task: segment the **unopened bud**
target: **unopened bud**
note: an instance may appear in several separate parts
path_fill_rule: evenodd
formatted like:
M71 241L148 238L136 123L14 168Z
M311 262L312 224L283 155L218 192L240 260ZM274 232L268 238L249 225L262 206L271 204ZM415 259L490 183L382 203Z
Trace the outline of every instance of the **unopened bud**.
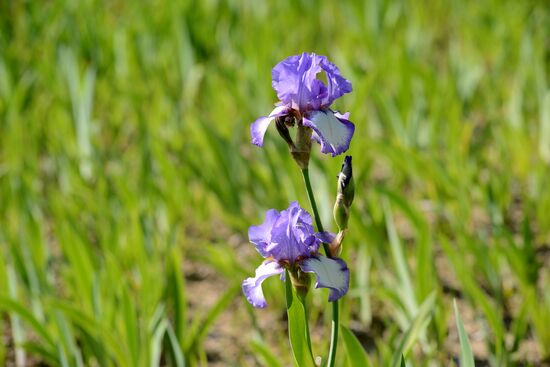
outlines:
M311 139L312 133L312 129L303 125L300 120L298 123L294 149L291 148L291 152L294 159L302 170L308 168L312 143Z
M354 182L352 172L352 156L346 156L342 165L341 171L338 175L338 181L336 201L334 206L333 213L336 223L341 231L347 230L348 221L350 213L351 205L353 201L355 192L354 187Z

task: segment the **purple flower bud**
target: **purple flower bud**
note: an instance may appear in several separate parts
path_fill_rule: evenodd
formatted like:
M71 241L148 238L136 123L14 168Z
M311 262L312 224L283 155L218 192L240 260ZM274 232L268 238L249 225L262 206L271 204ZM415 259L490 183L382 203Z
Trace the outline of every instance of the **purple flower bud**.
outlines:
M352 172L352 156L346 156L342 165L341 171L338 175L337 195L333 211L335 220L340 230L345 230L347 227L352 202L354 198L355 192L354 182Z

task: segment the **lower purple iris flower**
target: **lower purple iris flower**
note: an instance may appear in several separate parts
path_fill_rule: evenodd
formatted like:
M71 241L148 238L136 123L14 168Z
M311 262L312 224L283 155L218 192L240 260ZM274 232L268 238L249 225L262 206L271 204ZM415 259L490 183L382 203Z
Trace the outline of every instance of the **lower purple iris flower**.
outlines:
M267 210L265 222L258 226L250 226L249 231L249 241L255 245L258 252L266 259L256 270L255 277L244 280L242 286L243 291L247 299L254 307L262 308L267 306L261 285L263 281L270 276L279 275L283 276L285 267L290 270L299 268L303 272L316 274L316 288L322 287L330 289L329 301L334 301L340 298L349 290L349 270L345 262L338 258L329 258L320 254L318 250L327 233L316 233L313 228L311 215L300 207L297 202L292 202L288 209L279 212L274 209Z
M275 109L267 116L260 117L250 127L252 143L258 146L262 146L265 133L270 123L278 117L283 116L293 116L300 124L313 130L312 139L321 145L321 152L335 156L348 150L355 128L353 123L349 121L349 113L341 114L330 109L330 105L341 96L352 91L351 83L341 75L339 69L324 56L306 53L289 57L277 64L272 71L272 85L280 101L276 105ZM326 83L317 77L319 73L324 73L326 77Z

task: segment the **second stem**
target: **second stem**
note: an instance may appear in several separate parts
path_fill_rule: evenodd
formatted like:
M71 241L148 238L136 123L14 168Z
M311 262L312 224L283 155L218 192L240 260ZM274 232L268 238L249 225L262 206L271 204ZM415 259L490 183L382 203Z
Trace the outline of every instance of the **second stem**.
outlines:
M338 301L332 301L332 325L331 336L329 353L327 367L334 367L337 347L339 324L339 306ZM301 170L305 184L308 196L312 209L314 218L318 232L324 232L324 230L318 211L309 176L309 172L307 168ZM330 253L329 244L323 243L324 250L327 257L332 257Z

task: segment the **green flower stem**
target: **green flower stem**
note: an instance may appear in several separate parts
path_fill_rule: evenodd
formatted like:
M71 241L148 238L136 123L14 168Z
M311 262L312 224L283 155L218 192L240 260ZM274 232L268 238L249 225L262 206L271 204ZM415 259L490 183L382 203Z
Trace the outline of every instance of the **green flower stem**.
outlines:
M339 301L337 300L332 302L332 320L331 327L332 325L331 334L331 341L327 366L333 367L335 363L337 344L338 339L339 323Z
M325 232L319 216L317 207L315 199L311 185L309 176L309 172L307 168L301 170L305 184L309 200L312 208L313 214L317 229L320 232ZM323 243L324 250L326 255L330 257L330 252L328 244Z
M337 301L332 302L332 325L330 345L327 367L334 367L336 355L338 337L339 323L339 305ZM307 168L301 170L305 184L308 196L312 209L315 222L319 233L324 231L318 211L309 176L309 172ZM323 243L323 247L327 257L331 257L329 248L329 244Z

